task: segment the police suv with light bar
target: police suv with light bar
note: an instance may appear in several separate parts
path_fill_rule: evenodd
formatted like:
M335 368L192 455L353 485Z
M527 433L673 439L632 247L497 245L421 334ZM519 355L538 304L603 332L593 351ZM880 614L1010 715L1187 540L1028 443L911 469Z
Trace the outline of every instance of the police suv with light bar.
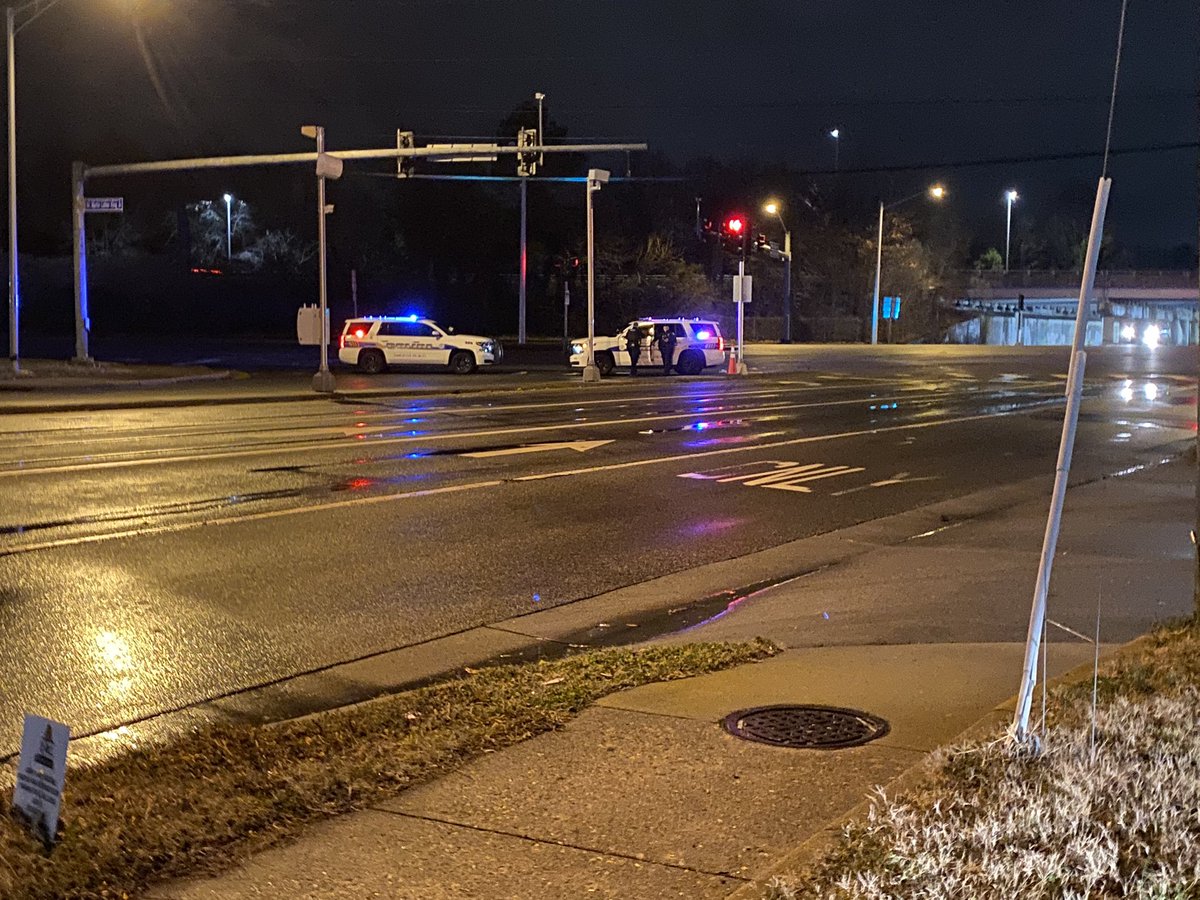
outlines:
M628 324L614 336L596 336L594 340L595 363L601 375L607 375L617 367L629 367L630 361L625 337L631 329L639 329L641 348L638 366L650 369L662 366L663 362L657 338L662 328L670 327L677 337L671 366L681 375L699 375L705 368L724 366L726 359L725 342L715 321L696 318L641 318ZM574 340L570 347L570 365L576 369L586 366L587 342L584 338Z
M455 334L432 321L414 316L398 317L364 317L347 320L340 338L339 360L369 374L381 373L389 366L401 365L446 366L455 374L471 374L477 367L494 365L502 359L503 349L499 341L489 337Z

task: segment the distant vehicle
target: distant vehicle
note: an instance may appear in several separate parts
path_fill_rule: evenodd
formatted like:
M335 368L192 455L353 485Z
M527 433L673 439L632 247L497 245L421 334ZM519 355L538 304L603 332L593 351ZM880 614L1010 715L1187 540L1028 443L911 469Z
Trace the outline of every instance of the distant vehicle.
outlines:
M412 365L429 366L446 366L455 374L471 374L477 367L494 365L502 359L503 348L496 339L481 336L456 334L439 326L432 320L407 316L403 317L362 317L346 321L339 343L339 360L368 374L382 373L388 366Z
M660 328L665 325L674 330L677 340L672 363L676 372L685 375L698 375L706 368L723 366L726 360L724 340L715 321L696 318L639 318L626 325L613 336L596 336L594 340L595 363L601 375L607 375L618 367L628 367L630 363L624 336L630 328L638 328L642 333L642 349L638 367L649 370L663 365L656 337ZM574 340L570 347L570 365L576 369L586 366L587 342L584 338Z

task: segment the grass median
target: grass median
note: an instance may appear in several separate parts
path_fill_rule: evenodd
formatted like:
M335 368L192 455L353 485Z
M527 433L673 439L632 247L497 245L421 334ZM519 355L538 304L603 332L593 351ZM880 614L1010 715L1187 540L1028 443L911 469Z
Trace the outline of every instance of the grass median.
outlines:
M1016 748L999 734L990 742L944 750L934 756L929 773L917 785L890 799L880 793L865 818L849 824L833 848L806 872L777 879L767 892L771 900L887 898L1062 898L1079 897L1200 898L1200 626L1194 620L1158 630L1101 666L1094 752L1091 728L1092 679L1050 691L1043 753L1036 756Z
M308 823L359 808L450 771L483 754L562 727L581 710L603 696L640 685L695 676L770 657L778 650L766 641L735 644L700 644L587 652L550 662L480 669L453 680L345 709L268 727L218 726L168 743L131 750L107 762L69 773L63 815L66 827L59 845L48 855L15 822L0 819L0 897L33 899L131 897L162 880L219 871L250 854L295 835Z

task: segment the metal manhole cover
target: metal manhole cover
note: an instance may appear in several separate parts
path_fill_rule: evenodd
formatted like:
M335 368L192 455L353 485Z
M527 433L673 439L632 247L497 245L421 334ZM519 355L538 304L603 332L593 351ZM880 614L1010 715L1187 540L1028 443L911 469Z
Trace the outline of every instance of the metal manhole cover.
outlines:
M881 718L855 709L810 705L774 705L735 711L724 718L723 725L730 734L743 739L781 747L819 749L838 749L858 746L886 735L890 729L889 723Z

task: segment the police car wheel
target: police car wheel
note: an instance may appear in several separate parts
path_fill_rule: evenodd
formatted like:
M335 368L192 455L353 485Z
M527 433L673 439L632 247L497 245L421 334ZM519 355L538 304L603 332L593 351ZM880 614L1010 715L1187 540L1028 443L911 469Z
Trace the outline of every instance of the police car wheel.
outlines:
M476 367L476 363L474 354L468 351L456 351L450 358L449 365L453 373L464 375L472 373Z
M386 360L383 353L377 350L364 350L360 352L357 364L359 370L367 374L379 374L386 368Z
M702 355L695 351L685 351L680 357L676 365L676 369L678 373L686 376L692 376L699 375L702 371L704 367L704 361Z
M599 372L603 376L610 375L615 367L615 361L613 355L606 351L595 353L594 357L596 366Z

